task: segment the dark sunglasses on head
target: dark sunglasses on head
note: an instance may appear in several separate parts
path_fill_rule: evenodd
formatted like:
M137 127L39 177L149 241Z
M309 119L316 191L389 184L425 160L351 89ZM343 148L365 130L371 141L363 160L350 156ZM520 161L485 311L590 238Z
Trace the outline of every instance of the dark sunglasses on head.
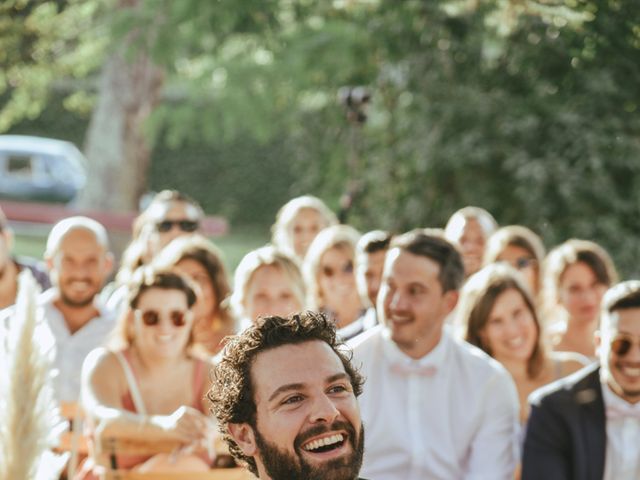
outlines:
M146 326L155 326L159 324L161 315L157 310L136 310L136 312L142 320ZM168 313L168 316L173 326L177 327L181 327L185 325L187 321L187 311L173 310Z
M627 355L635 343L640 347L640 341L635 341L633 337L629 335L621 335L619 334L612 339L610 343L610 348L616 355L621 357Z
M197 230L199 226L199 222L191 220L164 220L157 223L156 226L157 231L165 233L170 231L175 225L184 232L193 232Z

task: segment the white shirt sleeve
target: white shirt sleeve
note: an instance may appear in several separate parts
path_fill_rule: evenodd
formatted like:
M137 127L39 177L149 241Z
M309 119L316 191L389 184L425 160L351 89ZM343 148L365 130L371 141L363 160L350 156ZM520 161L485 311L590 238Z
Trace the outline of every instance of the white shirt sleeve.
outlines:
M485 397L476 399L482 403L481 420L479 427L470 446L470 453L466 472L464 476L464 480L487 480L512 479L518 460L518 439L519 435L518 408L518 398L516 389L512 380L506 372L498 372L487 383L483 393Z

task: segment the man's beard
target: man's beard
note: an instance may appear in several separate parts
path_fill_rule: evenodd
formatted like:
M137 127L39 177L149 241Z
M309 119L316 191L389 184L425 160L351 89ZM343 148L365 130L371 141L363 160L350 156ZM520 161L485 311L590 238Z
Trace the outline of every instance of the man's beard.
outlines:
M69 307L78 308L82 308L88 306L92 304L95 296L98 292L94 291L82 298L76 299L72 298L66 294L65 290L61 287L59 288L60 298L61 302Z
M361 467L364 450L364 429L362 425L357 440L355 428L348 422L337 421L330 426L324 426L311 428L295 439L294 445L295 453L290 453L281 449L276 445L267 441L260 433L257 428L254 428L257 446L259 450L261 459L267 474L274 480L353 480L357 479ZM324 462L320 465L313 465L307 462L299 452L302 448L302 444L312 437L330 431L345 430L349 433L347 441L351 444L353 452L348 456Z

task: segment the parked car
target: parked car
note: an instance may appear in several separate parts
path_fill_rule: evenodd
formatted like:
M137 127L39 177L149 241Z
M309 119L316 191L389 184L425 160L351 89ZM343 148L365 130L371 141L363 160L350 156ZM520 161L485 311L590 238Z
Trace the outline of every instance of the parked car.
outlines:
M0 198L25 201L67 203L73 200L86 183L86 159L77 147L68 141L32 136L10 135L0 135Z

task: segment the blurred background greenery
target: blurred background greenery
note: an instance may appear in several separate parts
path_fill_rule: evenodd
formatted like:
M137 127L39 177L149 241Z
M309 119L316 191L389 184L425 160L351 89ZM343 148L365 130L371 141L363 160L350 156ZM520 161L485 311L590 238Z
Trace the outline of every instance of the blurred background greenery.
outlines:
M233 232L254 232L217 241L223 248L243 250L266 241L277 209L291 197L305 193L319 195L336 211L346 190L355 194L347 220L362 231L377 228L403 230L419 226L441 226L457 208L473 203L492 212L500 224L522 223L541 233L549 248L571 236L596 240L610 251L624 276L639 275L640 193L640 10L636 3L616 0L404 0L244 0L142 0L126 2L107 0L65 0L49 1L5 0L0 8L0 131L65 138L93 153L90 126L95 124L101 98L119 98L100 82L115 55L138 62L143 56L157 67L161 87L149 103L141 126L149 155L141 158L134 200L143 190L181 189L201 202L208 213L226 216ZM365 122L350 121L337 97L340 87L363 85L370 93ZM93 169L101 163L99 153L88 156ZM104 184L109 196L127 193ZM125 172L130 157L123 154L121 168Z

